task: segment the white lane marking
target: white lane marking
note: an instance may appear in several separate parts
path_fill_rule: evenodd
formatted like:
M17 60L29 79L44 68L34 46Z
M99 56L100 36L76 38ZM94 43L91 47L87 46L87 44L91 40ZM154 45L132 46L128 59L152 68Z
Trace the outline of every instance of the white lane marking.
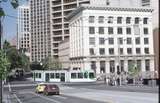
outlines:
M22 103L20 99L18 98L16 94L13 94L16 99L17 99L18 103Z
M40 97L49 101L57 103L61 103L61 102L53 99L42 96L33 92L31 92L32 94Z
M53 95L53 97L55 97L63 99L67 99L68 98L60 95Z

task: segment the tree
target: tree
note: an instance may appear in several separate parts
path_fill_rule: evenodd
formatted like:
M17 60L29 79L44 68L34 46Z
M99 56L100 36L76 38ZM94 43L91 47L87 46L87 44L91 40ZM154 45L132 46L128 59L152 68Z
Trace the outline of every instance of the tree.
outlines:
M59 61L59 60L52 57L47 57L47 58L43 60L42 59L43 69L52 70L56 70L54 69L58 70L56 69L62 69L62 65Z
M5 55L4 51L0 50L0 79L3 80L4 80L9 72L10 63L8 59Z

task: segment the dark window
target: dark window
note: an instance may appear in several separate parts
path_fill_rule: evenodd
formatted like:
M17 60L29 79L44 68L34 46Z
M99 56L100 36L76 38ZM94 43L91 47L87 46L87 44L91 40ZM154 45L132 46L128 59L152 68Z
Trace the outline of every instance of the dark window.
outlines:
M148 28L144 28L144 34L148 34Z
M123 53L123 48L119 48L121 49L119 51L121 56Z
M148 24L148 18L143 18L143 24Z
M71 77L72 79L77 78L76 73L71 73Z
M94 16L89 16L89 23L94 23Z
M130 24L131 22L131 17L127 17L126 20L126 24Z
M140 44L140 37L136 37L135 39L135 43L138 44Z
M83 78L83 73L78 73L78 78Z
M135 19L135 24L139 24L139 18L137 16Z
M93 27L89 27L89 34L95 34L95 28Z
M145 67L146 71L150 71L150 60L146 59L148 60L145 60Z
M114 53L114 48L109 48L109 54L113 55Z
M104 23L104 16L99 16L98 22L100 23Z
M126 34L131 34L131 28L126 28Z
M131 38L127 38L127 44L131 44L132 43L132 39Z
M128 54L132 54L132 48L127 48L127 52Z
M90 55L95 55L94 50L95 49L91 48L88 50L90 51Z
M108 23L113 23L113 18L114 17L110 16L108 18Z
M120 27L118 27L117 33L120 34L122 34L122 28Z
M99 27L99 34L104 34L104 27Z
M136 48L136 54L140 54L141 53L141 49L140 48Z
M100 55L105 55L105 48L100 48L99 51Z
M95 45L95 38L94 37L90 37L89 40L89 44L91 45Z
M105 41L104 38L99 38L99 44L102 45L106 42Z
M149 42L148 38L144 38L144 44L149 44Z
M113 34L113 27L108 27L108 34Z
M114 38L108 38L108 43L113 45L114 43Z
M110 67L110 73L114 73L115 71L115 62L113 61L109 61Z
M117 23L120 24L122 23L122 17L117 17Z
M54 73L50 73L50 78L54 78Z
M144 50L145 54L149 54L149 48L144 48Z
M116 43L120 44L123 44L123 38L118 38L118 42Z

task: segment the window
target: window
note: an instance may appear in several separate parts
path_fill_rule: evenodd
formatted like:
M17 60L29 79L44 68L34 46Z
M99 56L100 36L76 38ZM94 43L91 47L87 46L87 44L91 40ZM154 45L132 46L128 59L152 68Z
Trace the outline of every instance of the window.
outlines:
M99 16L98 21L100 23L104 23L104 16Z
M118 27L117 34L122 34L122 28L120 27Z
M111 60L113 61L109 61L110 69L110 73L114 73L115 71L115 61Z
M114 17L110 16L108 18L108 23L113 23L113 18Z
M120 24L122 23L122 17L117 17L117 23Z
M137 60L137 69L141 70L141 60Z
M71 73L71 77L72 79L77 78L76 73Z
M126 28L126 34L131 34L131 28Z
M139 18L137 16L135 19L135 24L139 24Z
M140 37L136 37L135 39L135 43L138 44L140 44Z
M95 55L94 50L95 49L91 48L88 50L90 51L90 55Z
M83 73L78 73L78 78L83 78Z
M95 61L91 61L91 69L95 71L96 67L96 62Z
M110 44L114 44L114 39L112 38L108 38L108 43Z
M99 44L101 45L105 44L105 42L104 38L99 38Z
M104 48L100 48L99 51L100 55L105 55L105 49Z
M149 44L149 42L148 38L144 38L144 44Z
M91 45L95 45L95 37L90 37L89 40L89 44Z
M113 55L114 53L114 48L109 48L109 54Z
M88 78L88 72L85 72L84 74L84 78Z
M131 22L131 17L127 17L126 20L126 24L130 24Z
M99 34L104 34L104 27L99 27Z
M148 24L148 18L143 18L143 24Z
M118 40L118 44L123 44L123 38L118 38L117 42Z
M94 23L94 21L95 17L93 16L89 16L89 23Z
M121 71L124 71L124 60L120 60Z
M50 73L50 78L54 78L54 73Z
M56 78L60 78L60 74L58 73L56 73Z
M148 34L148 28L144 28L144 34Z
M89 34L95 34L95 27L89 27Z
M131 38L127 38L127 44L131 44L132 43L132 39Z
M138 25L136 25L132 26L134 27L134 33L135 35L139 35L140 33L140 29Z
M127 48L127 52L128 54L132 54L132 48Z
M108 27L108 34L113 34L113 27Z
M119 51L121 56L123 53L123 48L119 48L121 49Z
M100 73L105 73L105 61L100 61Z
M90 79L94 78L95 78L95 77L94 73L89 73L89 78L92 78Z
M150 60L148 59L146 60L145 61L145 67L146 71L150 71Z
M136 54L140 54L141 53L141 49L140 48L136 48Z
M149 54L149 48L144 48L144 50L145 54Z

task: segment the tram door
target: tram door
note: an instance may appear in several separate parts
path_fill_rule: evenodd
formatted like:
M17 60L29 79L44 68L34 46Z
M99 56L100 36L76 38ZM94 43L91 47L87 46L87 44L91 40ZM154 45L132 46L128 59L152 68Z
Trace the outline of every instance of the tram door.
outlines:
M61 82L65 82L65 73L61 73L61 74L60 78Z
M50 76L49 78L49 73L46 73L45 76L45 82L49 82Z

